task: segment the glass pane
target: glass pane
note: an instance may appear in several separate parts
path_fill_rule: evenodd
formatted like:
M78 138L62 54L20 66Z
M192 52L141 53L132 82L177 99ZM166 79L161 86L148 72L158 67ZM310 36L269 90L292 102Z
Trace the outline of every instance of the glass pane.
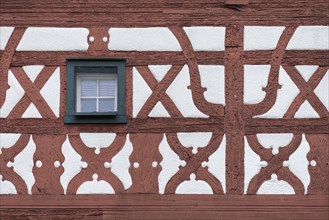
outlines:
M114 99L115 98L109 98L107 99L99 99L99 112L111 112L115 111L114 106L115 106Z
M83 99L82 97L81 102L81 112L96 112L96 99Z
M82 79L81 82L81 97L96 97L97 95L97 80L86 79Z
M99 96L109 96L114 97L115 93L115 80L113 79L108 80L102 79L100 80L99 81Z

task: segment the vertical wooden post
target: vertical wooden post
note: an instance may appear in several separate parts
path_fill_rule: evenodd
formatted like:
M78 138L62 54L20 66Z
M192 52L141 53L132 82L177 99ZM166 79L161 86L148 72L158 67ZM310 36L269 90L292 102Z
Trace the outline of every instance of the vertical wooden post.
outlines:
M227 137L226 168L226 188L227 194L243 194L244 180L244 125L242 108L243 109L243 56L243 26L229 26L226 28L225 51L224 63L225 67L225 98L226 102L225 115L225 132Z

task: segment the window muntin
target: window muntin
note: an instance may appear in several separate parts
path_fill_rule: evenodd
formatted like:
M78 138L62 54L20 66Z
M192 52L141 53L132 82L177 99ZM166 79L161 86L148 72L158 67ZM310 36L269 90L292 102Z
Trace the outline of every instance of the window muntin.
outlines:
M86 73L82 74L77 74L77 89L76 112L117 112L117 74L101 74L93 73L89 74Z

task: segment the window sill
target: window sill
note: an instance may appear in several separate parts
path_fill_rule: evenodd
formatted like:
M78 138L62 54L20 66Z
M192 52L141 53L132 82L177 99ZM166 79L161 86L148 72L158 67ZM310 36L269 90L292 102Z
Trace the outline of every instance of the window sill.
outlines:
M113 124L122 124L127 123L127 116L125 115L115 115L107 113L79 113L81 114L73 115L65 115L64 118L64 124Z
M73 115L78 116L96 116L94 117L101 116L116 116L119 114L116 112L77 112Z

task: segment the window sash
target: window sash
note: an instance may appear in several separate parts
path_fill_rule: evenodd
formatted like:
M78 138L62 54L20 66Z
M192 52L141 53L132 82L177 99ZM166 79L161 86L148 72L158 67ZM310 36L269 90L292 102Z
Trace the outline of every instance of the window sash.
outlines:
M117 110L118 95L117 74L101 74L93 73L87 74L89 73L84 73L82 74L77 74L76 83L76 111L78 112L82 112L81 109L81 99L96 99L96 112L102 112L104 111L99 111L99 99L114 99L114 107L113 111L107 111L110 112L116 112ZM96 96L81 96L81 84L82 80L96 80ZM99 93L99 88L100 80L114 80L114 96L100 96Z

